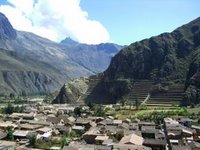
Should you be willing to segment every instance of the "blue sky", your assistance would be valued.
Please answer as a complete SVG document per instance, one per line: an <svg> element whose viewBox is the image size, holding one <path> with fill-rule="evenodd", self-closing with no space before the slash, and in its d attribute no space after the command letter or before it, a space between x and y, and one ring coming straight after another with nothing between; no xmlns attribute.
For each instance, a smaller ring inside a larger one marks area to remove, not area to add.
<svg viewBox="0 0 200 150"><path fill-rule="evenodd" d="M165 32L171 32L176 28L195 19L200 16L200 0L81 0L81 6L83 10L87 10L90 19L96 19L102 23L106 28L110 34L110 40L116 43L123 44L129 44L133 42L159 34Z"/></svg>
<svg viewBox="0 0 200 150"><path fill-rule="evenodd" d="M13 26L18 30L29 31L52 40L58 42L66 37L70 37L73 39L82 43L95 44L103 42L112 42L123 45L128 45L134 42L160 34L164 32L170 32L182 25L187 23L200 16L200 0L36 0L0 0L0 12L3 12L8 18Z"/></svg>

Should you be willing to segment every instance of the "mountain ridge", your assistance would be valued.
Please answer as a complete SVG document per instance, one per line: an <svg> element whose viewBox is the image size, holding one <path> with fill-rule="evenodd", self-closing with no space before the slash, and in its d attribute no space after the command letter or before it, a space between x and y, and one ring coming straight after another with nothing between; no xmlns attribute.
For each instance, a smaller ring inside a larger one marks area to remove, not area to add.
<svg viewBox="0 0 200 150"><path fill-rule="evenodd" d="M200 18L198 18L176 29L170 33L165 33L146 39L133 43L128 46L124 48L112 58L109 67L102 73L101 82L93 89L92 98L88 100L97 103L115 103L120 100L124 98L130 92L131 88L132 82L139 80L151 80L158 84L166 83L169 84L185 84L184 97L181 104L186 105L193 103L200 103L199 99L200 95L200 72L199 74L200 66ZM100 98L99 92L104 93L102 94L107 95L107 99L104 97ZM122 90L120 85L122 85L127 90ZM98 95L98 97L94 95Z"/></svg>
<svg viewBox="0 0 200 150"><path fill-rule="evenodd" d="M16 32L12 26L7 18L4 14L0 13L0 39L5 39L3 40L10 39L15 39L17 35Z"/></svg>
<svg viewBox="0 0 200 150"><path fill-rule="evenodd" d="M2 54L0 57L0 88L1 90L0 94L7 94L12 93L21 94L23 90L28 94L47 93L56 91L61 87L64 82L69 81L74 78L77 78L81 76L85 76L94 75L96 72L101 71L106 68L110 60L110 55L100 52L92 52L96 49L91 46L88 46L86 51L81 46L78 52L74 55L71 53L75 50L74 46L65 45L59 44L29 32L22 31L18 31L13 28L9 21L4 14L0 13L0 53ZM95 57L101 57L102 60L106 59L105 64L101 64L95 61ZM49 79L52 81L51 84L47 84L44 80ZM82 55L82 58L76 59L76 55ZM30 89L26 88L25 84L30 85ZM90 68L90 66L95 62L95 66ZM26 82L22 77L27 77ZM81 59L87 56L87 60ZM17 80L17 84L15 84L15 79Z"/></svg>

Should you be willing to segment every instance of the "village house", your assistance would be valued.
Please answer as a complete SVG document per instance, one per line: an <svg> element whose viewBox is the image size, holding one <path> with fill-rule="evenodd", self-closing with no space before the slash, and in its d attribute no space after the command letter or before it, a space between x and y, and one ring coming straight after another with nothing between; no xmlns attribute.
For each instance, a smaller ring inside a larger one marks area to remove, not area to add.
<svg viewBox="0 0 200 150"><path fill-rule="evenodd" d="M69 116L67 119L72 123L74 123L76 120L77 119L72 116Z"/></svg>
<svg viewBox="0 0 200 150"><path fill-rule="evenodd" d="M120 144L115 144L113 145L113 149L111 150L153 150L150 148L142 145L138 145L126 144L122 144L118 143Z"/></svg>
<svg viewBox="0 0 200 150"><path fill-rule="evenodd" d="M52 136L52 132L53 132L52 128L48 127L44 127L42 128L41 128L37 130L36 130L38 134L37 137L38 138L47 139Z"/></svg>
<svg viewBox="0 0 200 150"><path fill-rule="evenodd" d="M200 126L193 125L190 127L196 131L196 135L195 140L196 140L200 141Z"/></svg>
<svg viewBox="0 0 200 150"><path fill-rule="evenodd" d="M72 129L72 127L71 126L61 125L55 125L54 128L59 131L60 134L65 135L71 133ZM84 129L83 130L84 132Z"/></svg>
<svg viewBox="0 0 200 150"><path fill-rule="evenodd" d="M172 150L192 150L190 146L180 145L172 145Z"/></svg>
<svg viewBox="0 0 200 150"><path fill-rule="evenodd" d="M31 131L23 130L15 130L13 133L14 138L17 139L26 139L28 135L30 132Z"/></svg>
<svg viewBox="0 0 200 150"><path fill-rule="evenodd" d="M113 120L113 124L114 126L118 126L122 125L122 120Z"/></svg>
<svg viewBox="0 0 200 150"><path fill-rule="evenodd" d="M156 128L154 127L156 126L154 122L146 122L140 121L138 124L138 128L141 132L142 128L142 127L147 126L152 128Z"/></svg>
<svg viewBox="0 0 200 150"><path fill-rule="evenodd" d="M82 135L83 140L87 141L86 142L86 143L91 144L95 144L96 138L98 135L100 139L102 137L106 139L104 140L108 139L105 135L100 133L99 128L94 127L92 128L86 132Z"/></svg>
<svg viewBox="0 0 200 150"><path fill-rule="evenodd" d="M127 119L123 120L123 122L128 124L132 122L131 121L129 118L125 118Z"/></svg>
<svg viewBox="0 0 200 150"><path fill-rule="evenodd" d="M50 123L46 121L39 120L38 122L38 120L34 120L28 121L23 120L19 122L22 123L28 123L32 125L37 125L46 126L50 126Z"/></svg>
<svg viewBox="0 0 200 150"><path fill-rule="evenodd" d="M10 121L5 121L7 122L1 122L0 125L0 129L4 129L4 130L9 127L16 128L17 126L18 125Z"/></svg>
<svg viewBox="0 0 200 150"><path fill-rule="evenodd" d="M41 125L34 124L36 125L34 125L26 123L24 124L19 124L17 128L17 129L24 130L34 131L44 126Z"/></svg>
<svg viewBox="0 0 200 150"><path fill-rule="evenodd" d="M129 144L138 145L142 145L144 140L143 137L139 136L134 133L133 133L129 135L126 135L121 139L119 143L122 144Z"/></svg>
<svg viewBox="0 0 200 150"><path fill-rule="evenodd" d="M125 122L123 122L123 123L119 125L119 128L128 130L129 128L129 124Z"/></svg>
<svg viewBox="0 0 200 150"><path fill-rule="evenodd" d="M75 122L73 123L77 126L84 126L86 130L91 129L89 128L97 125L93 123L92 122L92 121L86 118L77 118Z"/></svg>
<svg viewBox="0 0 200 150"><path fill-rule="evenodd" d="M102 143L105 143L103 142L109 139L109 136L105 135L97 135L95 139L95 143L99 145L102 145Z"/></svg>
<svg viewBox="0 0 200 150"><path fill-rule="evenodd" d="M188 145L188 143L190 143L197 137L197 133L195 129L189 128L183 125L179 124L179 122L170 118L166 118L164 119L165 123L165 129L167 134L167 138L168 138L170 142L169 144L175 149L185 148L189 149L191 148L187 148L189 147L184 145Z"/></svg>
<svg viewBox="0 0 200 150"><path fill-rule="evenodd" d="M84 144L81 144L76 143L72 144L69 144L69 146L66 146L62 149L65 150L111 150L111 147L110 147L99 145Z"/></svg>
<svg viewBox="0 0 200 150"><path fill-rule="evenodd" d="M32 112L30 113L12 113L9 117L13 119L11 120L17 120L21 119L30 120L34 120L34 119L36 115L37 114Z"/></svg>
<svg viewBox="0 0 200 150"><path fill-rule="evenodd" d="M10 141L0 140L0 149L3 150L15 150L16 144L16 142L12 141Z"/></svg>
<svg viewBox="0 0 200 150"><path fill-rule="evenodd" d="M149 147L153 149L151 150L166 150L166 146L167 144L166 140L158 139L145 139L143 143L143 145Z"/></svg>
<svg viewBox="0 0 200 150"><path fill-rule="evenodd" d="M129 130L136 131L134 130L138 130L138 124L136 123L131 123L133 122L129 123Z"/></svg>
<svg viewBox="0 0 200 150"><path fill-rule="evenodd" d="M71 129L74 131L79 135L83 134L84 133L86 129L85 130L85 126L80 126L74 125L74 127L73 125Z"/></svg>
<svg viewBox="0 0 200 150"><path fill-rule="evenodd" d="M6 138L7 134L5 131L1 130L0 131L0 140L1 140L5 138Z"/></svg>
<svg viewBox="0 0 200 150"><path fill-rule="evenodd" d="M189 143L189 147L190 146L192 150L200 150L200 143L198 142L193 141Z"/></svg>
<svg viewBox="0 0 200 150"><path fill-rule="evenodd" d="M113 124L113 120L109 118L107 118L97 123L98 127L100 125L104 126L108 125L112 126Z"/></svg>
<svg viewBox="0 0 200 150"><path fill-rule="evenodd" d="M194 120L189 118L180 118L178 121L179 123L185 126L190 127L192 123L193 121L194 123Z"/></svg>
<svg viewBox="0 0 200 150"><path fill-rule="evenodd" d="M160 132L159 131L158 129L155 129L155 127L150 127L150 128L147 126L143 126L141 132L143 138L148 138L155 139L156 138L156 134Z"/></svg>
<svg viewBox="0 0 200 150"><path fill-rule="evenodd" d="M112 146L114 144L113 139L106 139L108 140L104 140L104 143L103 141L102 145L107 146Z"/></svg>

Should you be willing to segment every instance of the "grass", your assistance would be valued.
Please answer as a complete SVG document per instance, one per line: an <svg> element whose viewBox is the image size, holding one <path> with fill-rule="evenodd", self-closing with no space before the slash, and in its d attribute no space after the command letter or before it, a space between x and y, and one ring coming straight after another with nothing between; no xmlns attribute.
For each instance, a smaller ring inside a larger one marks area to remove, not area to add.
<svg viewBox="0 0 200 150"><path fill-rule="evenodd" d="M132 109L127 109L130 107L125 106L125 107L115 110L110 110L109 112L110 114L114 114L114 117L118 119L123 119L121 120L128 118L132 119L133 118L143 118L145 116L151 116L151 114L161 114L165 116L189 116L193 113L198 114L200 112L200 108L199 107L195 108L187 108L175 106L167 107L158 107L152 106L145 107L145 109L136 110L135 107L130 108Z"/></svg>
<svg viewBox="0 0 200 150"><path fill-rule="evenodd" d="M187 110L191 113L200 114L200 107L197 107L193 108L188 108Z"/></svg>

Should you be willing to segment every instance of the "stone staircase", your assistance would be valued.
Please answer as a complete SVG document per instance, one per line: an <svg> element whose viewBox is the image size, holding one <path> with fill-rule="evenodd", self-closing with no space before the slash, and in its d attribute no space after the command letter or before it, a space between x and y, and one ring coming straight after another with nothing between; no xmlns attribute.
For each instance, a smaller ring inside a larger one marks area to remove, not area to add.
<svg viewBox="0 0 200 150"><path fill-rule="evenodd" d="M94 78L90 78L89 81L88 85L88 89L85 94L80 97L77 102L81 104L85 104L85 101L87 98L92 92L96 86L101 80L101 78L93 77Z"/></svg>
<svg viewBox="0 0 200 150"><path fill-rule="evenodd" d="M184 86L183 84L180 84L176 85L170 85L168 86L168 90L165 92L160 92L153 94L151 94L150 99L146 102L147 106L166 106L179 105L181 100L182 100L184 92Z"/></svg>
<svg viewBox="0 0 200 150"><path fill-rule="evenodd" d="M127 103L133 103L133 105L136 101L137 98L139 103L140 104L144 102L144 101L147 97L150 91L152 86L153 86L153 82L148 80L138 80L140 81L135 81L133 84L133 89L132 87L131 91L128 96L128 100Z"/></svg>

